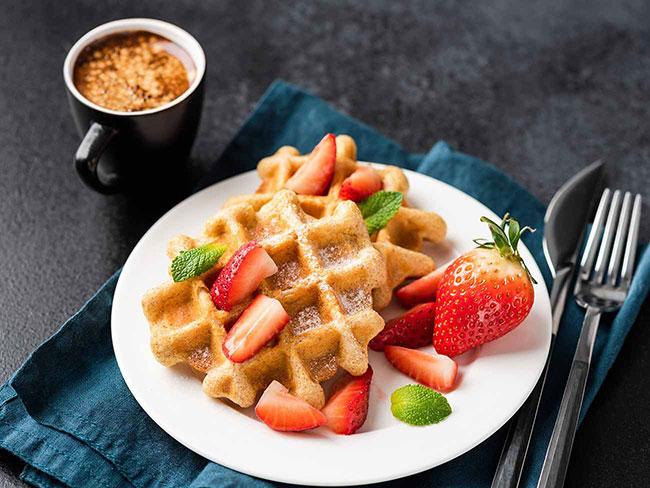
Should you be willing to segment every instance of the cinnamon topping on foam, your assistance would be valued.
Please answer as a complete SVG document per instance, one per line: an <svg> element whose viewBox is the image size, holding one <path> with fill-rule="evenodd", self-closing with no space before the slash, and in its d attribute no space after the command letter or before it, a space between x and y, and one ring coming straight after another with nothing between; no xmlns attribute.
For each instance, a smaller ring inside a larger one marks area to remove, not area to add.
<svg viewBox="0 0 650 488"><path fill-rule="evenodd" d="M84 49L75 63L74 74L74 84L81 94L93 103L112 110L130 112L155 108L173 101L188 89L195 74L195 68L189 56L180 46L161 36L145 31L135 31L110 35L91 44Z"/></svg>

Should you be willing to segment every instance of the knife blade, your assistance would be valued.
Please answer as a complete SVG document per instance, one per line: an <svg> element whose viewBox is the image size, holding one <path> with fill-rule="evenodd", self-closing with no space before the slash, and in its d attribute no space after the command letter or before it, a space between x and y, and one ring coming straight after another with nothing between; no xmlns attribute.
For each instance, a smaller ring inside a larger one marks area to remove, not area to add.
<svg viewBox="0 0 650 488"><path fill-rule="evenodd" d="M563 314L571 278L573 274L584 231L595 201L594 195L598 194L597 188L603 172L603 161L596 161L576 174L561 187L552 198L544 218L544 228L543 247L546 260L554 280L552 286L550 296L552 311L552 336L547 360L543 371L535 387L526 401L511 421L501 455L492 483L492 488L516 488L519 484L547 373L560 320Z"/></svg>

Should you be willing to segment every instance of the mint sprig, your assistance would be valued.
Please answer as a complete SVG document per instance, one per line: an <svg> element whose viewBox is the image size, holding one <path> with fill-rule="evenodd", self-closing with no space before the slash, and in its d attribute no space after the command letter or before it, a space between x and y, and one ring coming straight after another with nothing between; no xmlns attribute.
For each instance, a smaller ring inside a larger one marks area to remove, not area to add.
<svg viewBox="0 0 650 488"><path fill-rule="evenodd" d="M411 384L399 388L392 393L391 398L391 412L398 419L408 424L418 426L428 425L440 422L450 415L452 410L446 398L438 392L430 388L417 384Z"/></svg>
<svg viewBox="0 0 650 488"><path fill-rule="evenodd" d="M403 196L401 192L389 191L380 191L375 193L366 199L358 203L360 209L370 235L384 228L397 212L402 204Z"/></svg>
<svg viewBox="0 0 650 488"><path fill-rule="evenodd" d="M171 271L173 282L180 282L200 275L212 268L226 251L226 247L222 245L212 243L185 251L181 251L173 260L171 266Z"/></svg>

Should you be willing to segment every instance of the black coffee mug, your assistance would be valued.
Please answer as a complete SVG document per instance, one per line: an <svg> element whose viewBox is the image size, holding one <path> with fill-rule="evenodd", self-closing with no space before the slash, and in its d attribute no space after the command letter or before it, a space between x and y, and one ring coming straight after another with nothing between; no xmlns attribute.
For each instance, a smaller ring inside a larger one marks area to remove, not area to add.
<svg viewBox="0 0 650 488"><path fill-rule="evenodd" d="M69 101L76 126L83 139L74 157L74 165L83 182L96 191L108 194L122 191L149 181L169 176L188 156L196 135L202 109L204 78L206 64L204 52L198 42L187 32L172 24L160 20L139 18L118 20L98 26L80 38L70 50L65 60L63 71ZM121 112L102 107L85 98L73 84L73 72L76 60L83 49L93 42L112 34L133 31L147 31L164 37L183 48L192 60L195 68L195 75L188 89L173 101L152 109L130 112Z"/></svg>

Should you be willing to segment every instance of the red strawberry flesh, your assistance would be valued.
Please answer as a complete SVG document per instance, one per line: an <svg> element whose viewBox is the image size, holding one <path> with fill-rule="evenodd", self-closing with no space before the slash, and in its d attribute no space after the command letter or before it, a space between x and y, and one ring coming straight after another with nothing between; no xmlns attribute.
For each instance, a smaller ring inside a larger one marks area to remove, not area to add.
<svg viewBox="0 0 650 488"><path fill-rule="evenodd" d="M388 321L382 331L374 338L369 342L369 347L376 351L383 351L386 345L395 345L413 348L417 348L431 345L432 341L431 339L433 332L436 306L435 302L421 304L414 307L401 316Z"/></svg>
<svg viewBox="0 0 650 488"><path fill-rule="evenodd" d="M409 308L421 303L434 301L436 297L436 292L440 281L447 266L441 266L430 273L398 289L395 293L398 302L403 306Z"/></svg>
<svg viewBox="0 0 650 488"><path fill-rule="evenodd" d="M250 241L235 252L218 276L211 289L211 296L217 308L228 311L235 305L243 301L257 289L262 280L276 273L278 269L274 262L265 250L255 241Z"/></svg>
<svg viewBox="0 0 650 488"><path fill-rule="evenodd" d="M307 160L285 184L285 188L292 190L298 194L313 195L322 195L326 194L330 186L334 173L336 161L336 137L332 134L327 134L314 149Z"/></svg>
<svg viewBox="0 0 650 488"><path fill-rule="evenodd" d="M334 387L334 392L321 412L327 417L327 426L333 431L338 434L349 435L355 433L364 424L367 417L368 410L370 386L373 373L372 369L369 365L367 370L363 375L356 377L348 374L339 380Z"/></svg>
<svg viewBox="0 0 650 488"><path fill-rule="evenodd" d="M369 166L363 166L358 169L347 178L343 182L339 191L339 198L343 200L351 200L357 202L361 201L382 189L383 183L380 174Z"/></svg>
<svg viewBox="0 0 650 488"><path fill-rule="evenodd" d="M422 351L396 346L386 346L384 352L387 358L396 369L409 376L418 382L433 389L445 392L454 388L457 374L457 364L450 358L441 354L436 354L432 355Z"/></svg>
<svg viewBox="0 0 650 488"><path fill-rule="evenodd" d="M277 381L273 381L264 392L257 404L255 408L256 415L266 424L272 429L280 431L301 431L316 428L325 424L327 420L324 414L310 405L304 400L289 393L287 389Z"/></svg>
<svg viewBox="0 0 650 488"><path fill-rule="evenodd" d="M222 347L224 353L232 362L241 363L252 357L270 341L280 333L289 320L289 316L278 300L259 294L237 320L228 333Z"/></svg>
<svg viewBox="0 0 650 488"><path fill-rule="evenodd" d="M434 346L439 353L453 357L484 343L497 339L512 330L523 321L531 309L534 298L533 287L524 270L519 264L502 258L496 249L476 249L456 259L445 271L437 292L437 308L433 339Z"/></svg>

